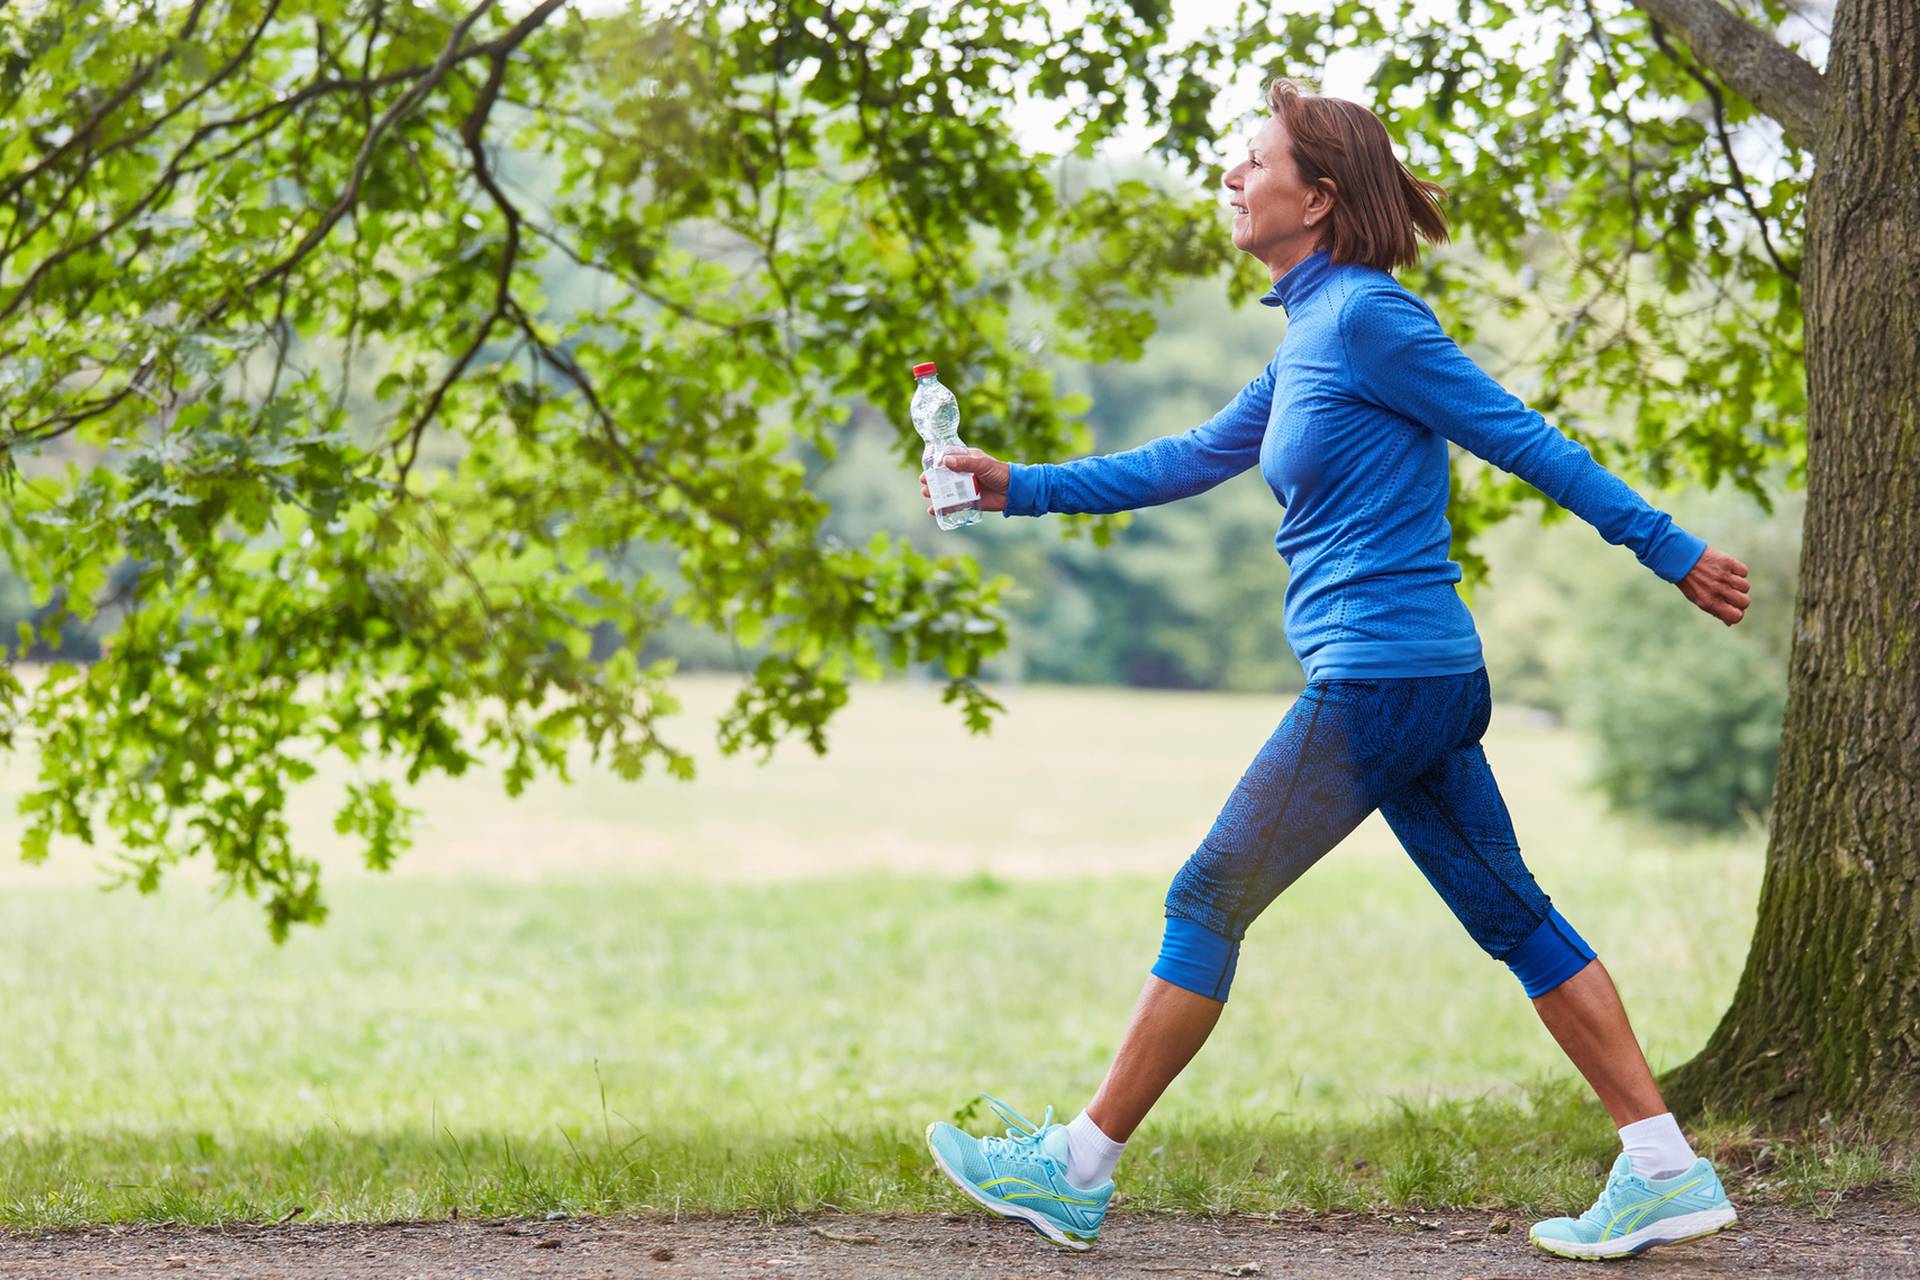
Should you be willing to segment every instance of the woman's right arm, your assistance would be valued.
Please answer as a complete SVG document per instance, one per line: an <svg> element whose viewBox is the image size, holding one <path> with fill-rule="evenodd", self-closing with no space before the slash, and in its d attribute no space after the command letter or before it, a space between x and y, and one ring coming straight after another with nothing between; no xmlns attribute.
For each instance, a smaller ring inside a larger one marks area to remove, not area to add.
<svg viewBox="0 0 1920 1280"><path fill-rule="evenodd" d="M1162 504L1198 494L1256 465L1270 412L1278 355L1226 406L1206 422L1183 433L1158 438L1130 450L1060 463L1023 464L1002 462L973 450L946 455L946 466L976 474L986 510L1004 510L1005 515L1109 513Z"/></svg>

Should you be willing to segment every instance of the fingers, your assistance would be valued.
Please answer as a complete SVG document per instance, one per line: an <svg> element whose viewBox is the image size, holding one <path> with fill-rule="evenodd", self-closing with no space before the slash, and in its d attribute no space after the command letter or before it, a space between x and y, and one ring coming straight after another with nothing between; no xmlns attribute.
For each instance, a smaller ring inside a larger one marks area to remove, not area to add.
<svg viewBox="0 0 1920 1280"><path fill-rule="evenodd" d="M1748 566L1734 557L1711 547L1680 585L1690 602L1730 627L1741 621L1751 604L1751 586Z"/></svg>
<svg viewBox="0 0 1920 1280"><path fill-rule="evenodd" d="M1752 601L1748 593L1728 589L1720 582L1708 584L1688 580L1678 584L1687 599L1697 607L1729 626L1734 625L1742 620Z"/></svg>
<svg viewBox="0 0 1920 1280"><path fill-rule="evenodd" d="M1719 586L1720 602L1726 611L1719 615L1729 626L1740 621L1751 604L1751 587L1747 565L1728 555L1725 559L1726 571Z"/></svg>
<svg viewBox="0 0 1920 1280"><path fill-rule="evenodd" d="M951 470L977 474L987 471L996 465L996 460L978 450L951 451L941 456L940 464Z"/></svg>

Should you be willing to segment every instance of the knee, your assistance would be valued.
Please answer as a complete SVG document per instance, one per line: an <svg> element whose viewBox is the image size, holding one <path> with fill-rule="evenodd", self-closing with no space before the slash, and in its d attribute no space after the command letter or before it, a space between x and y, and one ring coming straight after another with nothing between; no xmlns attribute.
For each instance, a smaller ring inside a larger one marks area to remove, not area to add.
<svg viewBox="0 0 1920 1280"><path fill-rule="evenodd" d="M1246 871L1241 860L1227 856L1204 841L1176 872L1165 898L1165 931L1160 951L1152 970L1153 976L1207 998L1225 1002L1235 969L1243 928L1237 926L1232 904L1244 895L1243 879Z"/></svg>
<svg viewBox="0 0 1920 1280"><path fill-rule="evenodd" d="M1165 930L1159 954L1151 970L1153 976L1209 999L1225 1003L1237 964L1239 942L1191 919L1169 915L1165 921Z"/></svg>
<svg viewBox="0 0 1920 1280"><path fill-rule="evenodd" d="M1183 864L1174 877L1165 898L1165 912L1170 917L1181 917L1214 933L1232 939L1244 931L1235 927L1232 904L1244 896L1245 867L1237 860L1222 854L1203 843Z"/></svg>
<svg viewBox="0 0 1920 1280"><path fill-rule="evenodd" d="M1585 968L1596 956L1595 952L1555 908L1549 906L1547 917L1515 948L1503 958L1530 998L1537 997L1550 991Z"/></svg>

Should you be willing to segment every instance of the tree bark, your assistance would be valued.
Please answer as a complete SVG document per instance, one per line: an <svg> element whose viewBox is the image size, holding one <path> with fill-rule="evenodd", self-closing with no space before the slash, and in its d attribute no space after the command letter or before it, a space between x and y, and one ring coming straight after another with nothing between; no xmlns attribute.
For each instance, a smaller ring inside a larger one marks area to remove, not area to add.
<svg viewBox="0 0 1920 1280"><path fill-rule="evenodd" d="M1661 1083L1679 1113L1744 1113L1775 1129L1794 1129L1832 1119L1868 1133L1920 1133L1920 688L1920 282L1920 6L1913 0L1844 0L1836 13L1820 130L1823 145L1809 195L1804 286L1809 393L1808 495L1788 699L1769 847L1753 944L1731 1006L1701 1052Z"/></svg>

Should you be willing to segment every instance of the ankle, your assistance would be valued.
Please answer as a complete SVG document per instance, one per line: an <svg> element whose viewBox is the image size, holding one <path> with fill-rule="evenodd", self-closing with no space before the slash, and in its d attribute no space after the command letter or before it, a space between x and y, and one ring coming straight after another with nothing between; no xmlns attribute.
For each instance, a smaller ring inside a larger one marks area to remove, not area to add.
<svg viewBox="0 0 1920 1280"><path fill-rule="evenodd" d="M1067 1126L1069 1153L1067 1181L1078 1187L1096 1187L1109 1181L1125 1146L1125 1141L1117 1141L1104 1132L1088 1111L1084 1111Z"/></svg>
<svg viewBox="0 0 1920 1280"><path fill-rule="evenodd" d="M1130 1139L1139 1121L1126 1122L1109 1106L1096 1099L1085 1107L1082 1113L1108 1141L1124 1144Z"/></svg>
<svg viewBox="0 0 1920 1280"><path fill-rule="evenodd" d="M1629 1123L1618 1130L1634 1174L1649 1180L1666 1179L1690 1169L1697 1158L1670 1111Z"/></svg>

